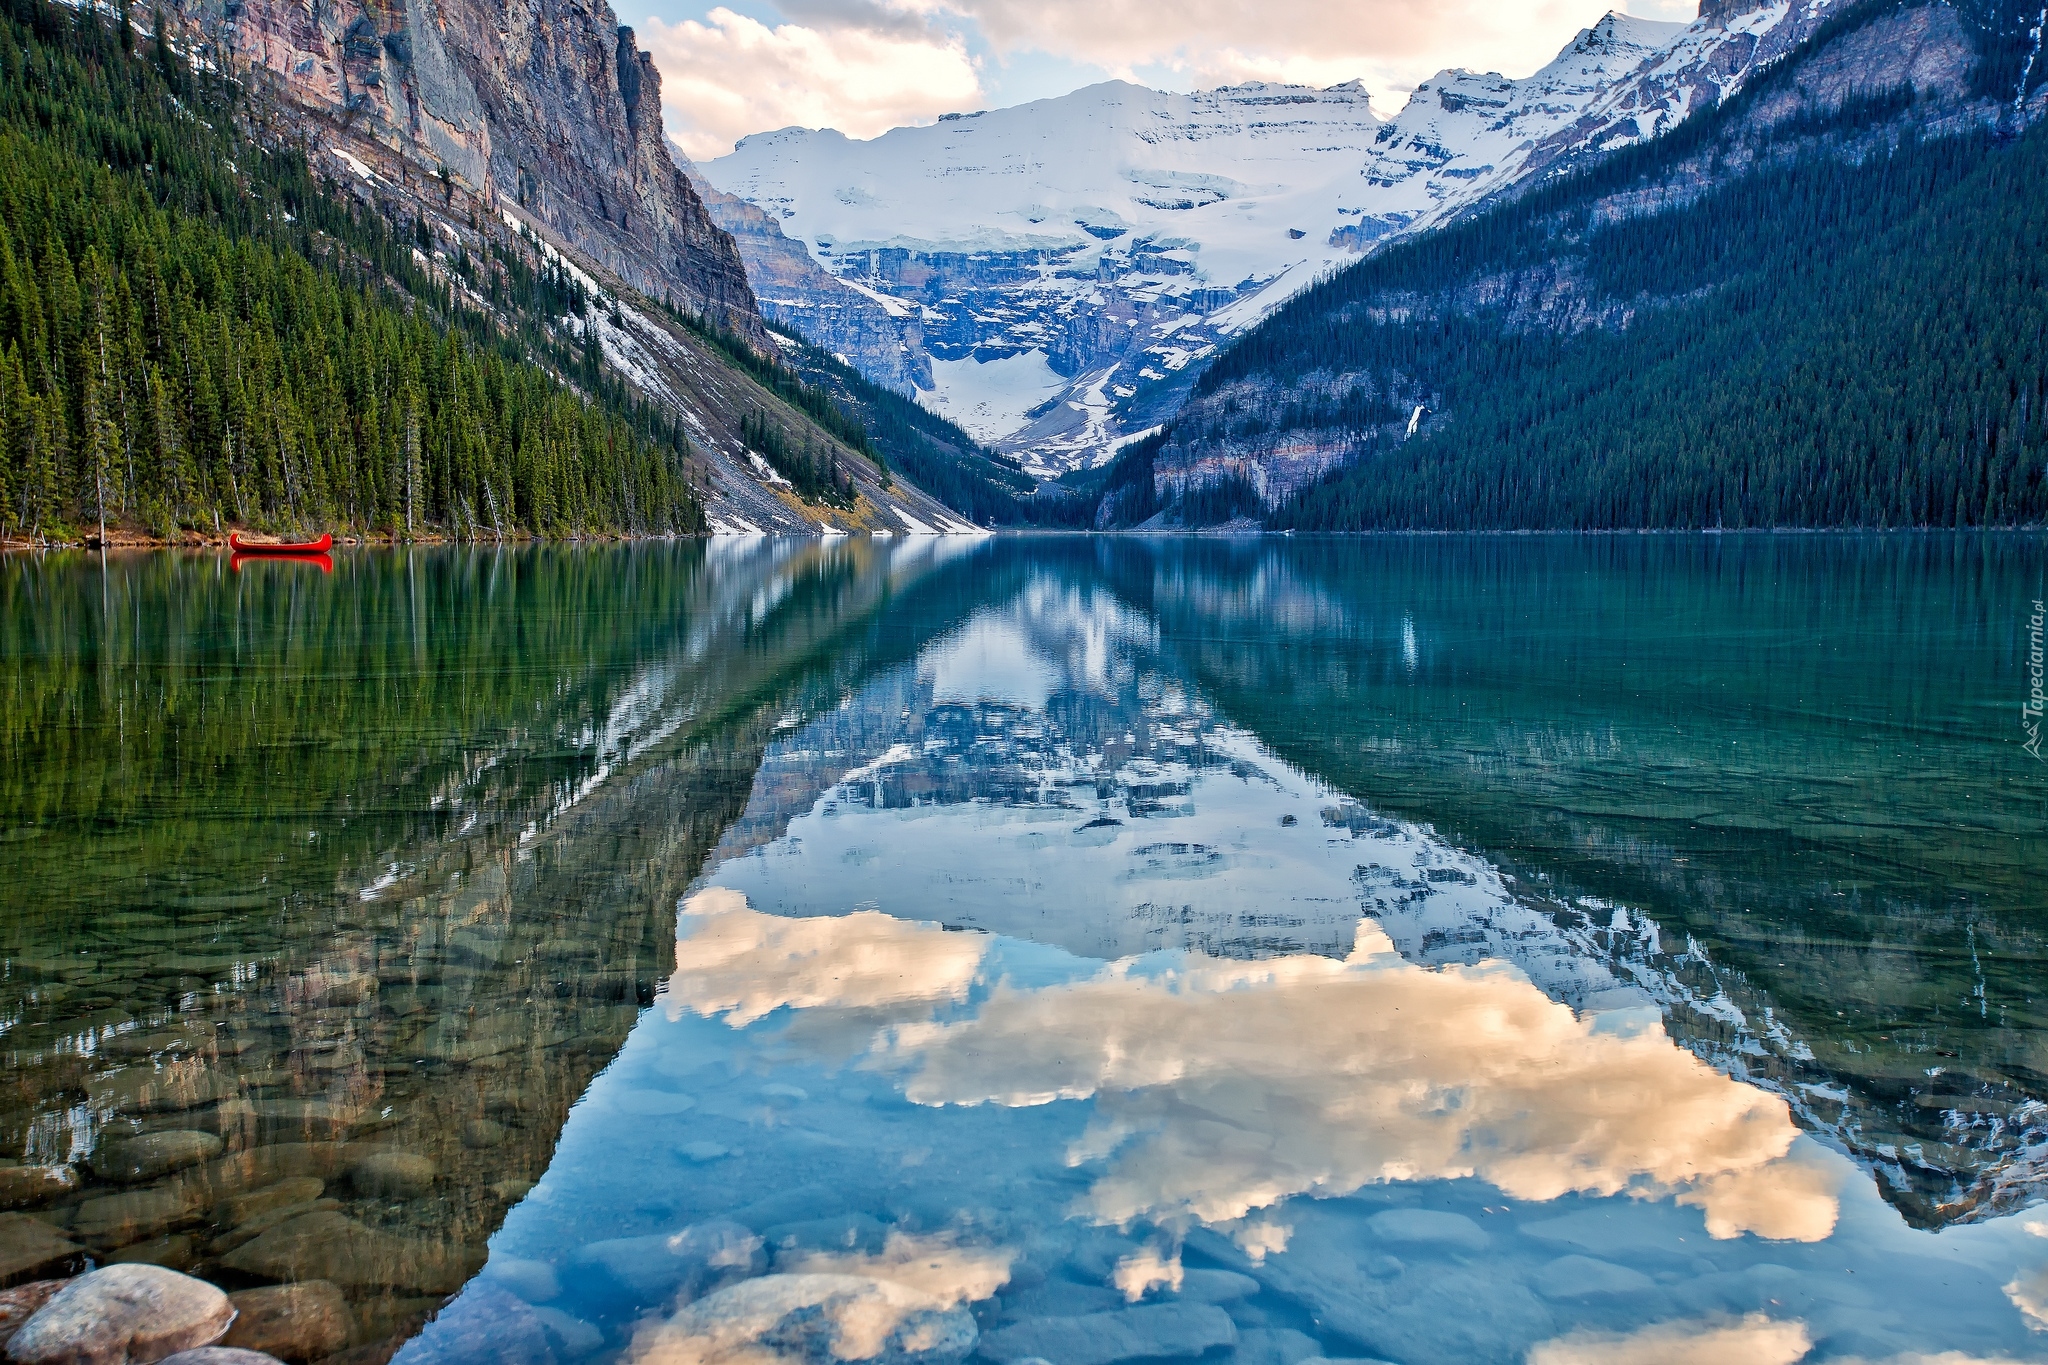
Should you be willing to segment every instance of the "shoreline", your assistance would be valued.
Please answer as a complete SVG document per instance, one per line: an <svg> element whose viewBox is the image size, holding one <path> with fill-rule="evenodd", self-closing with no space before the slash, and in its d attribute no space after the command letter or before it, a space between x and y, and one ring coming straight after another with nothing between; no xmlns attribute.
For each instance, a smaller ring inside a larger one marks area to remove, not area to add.
<svg viewBox="0 0 2048 1365"><path fill-rule="evenodd" d="M1961 527L1838 527L1511 529L1309 531L1202 528L1149 529L1123 528L1092 529L1023 526L984 529L979 535L1018 537L1250 540L1261 539L1315 541L1405 538L1572 538L1685 537L2038 535L2048 531L2048 524ZM756 536L721 536L714 532L690 534L594 533L557 538L520 532L500 536L471 538L456 534L428 533L405 537L381 533L334 536L332 550L462 546L470 548L604 543L621 544L723 539L844 539L847 535L763 534ZM97 535L75 540L36 540L0 535L0 556L58 552L127 552L177 550L238 554L225 536L191 534L172 540L144 534L110 533L103 542ZM905 539L903 535L856 534L872 539Z"/></svg>
<svg viewBox="0 0 2048 1365"><path fill-rule="evenodd" d="M110 530L104 540L96 534L76 539L37 539L0 535L0 554L69 551L208 550L235 554L227 535L247 531L237 526L219 535L193 533L174 538ZM432 532L408 536L385 534L333 534L333 548L396 548L405 546L444 545L494 546L524 544L649 541L700 538L667 534L596 533L558 538L536 536L522 531L489 537L466 537L456 534Z"/></svg>

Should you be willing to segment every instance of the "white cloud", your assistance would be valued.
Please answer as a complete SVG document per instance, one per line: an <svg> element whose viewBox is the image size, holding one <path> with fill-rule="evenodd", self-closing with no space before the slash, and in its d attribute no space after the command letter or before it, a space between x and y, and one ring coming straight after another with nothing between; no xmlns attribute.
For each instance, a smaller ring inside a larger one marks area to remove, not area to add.
<svg viewBox="0 0 2048 1365"><path fill-rule="evenodd" d="M1810 1353L1813 1341L1804 1321L1778 1321L1756 1312L1737 1321L1689 1320L1656 1324L1626 1333L1580 1331L1539 1344L1529 1351L1524 1365L1790 1365ZM2020 1365L2009 1357L1984 1358L1957 1351L1934 1354L1907 1352L1876 1363L1860 1357L1839 1359L1838 1365Z"/></svg>
<svg viewBox="0 0 2048 1365"><path fill-rule="evenodd" d="M2022 1312L2031 1328L2037 1331L2048 1330L2048 1267L2044 1267L2027 1274L2022 1274L2004 1287L2007 1295Z"/></svg>
<svg viewBox="0 0 2048 1365"><path fill-rule="evenodd" d="M1783 1100L1725 1077L1654 1030L1622 1038L1549 998L1506 963L1427 971L1404 962L1368 920L1348 961L1301 954L1248 965L1188 955L1181 970L1143 975L1122 962L1085 981L1028 991L998 986L971 1018L898 1025L891 1061L910 1070L904 1092L914 1103L1027 1105L1092 1095L1098 1112L1069 1160L1109 1159L1087 1202L1100 1223L1185 1214L1215 1225L1305 1192L1341 1193L1380 1181L1480 1177L1518 1198L1543 1201L1571 1192L1678 1191L1705 1210L1710 1233L1818 1240L1832 1231L1838 1208L1829 1180L1787 1156L1796 1133Z"/></svg>
<svg viewBox="0 0 2048 1365"><path fill-rule="evenodd" d="M937 1317L945 1303L902 1283L850 1275L779 1273L742 1281L682 1307L669 1320L645 1319L635 1333L628 1357L633 1365L782 1365L801 1358L861 1363L879 1357L957 1359L973 1344L973 1321L957 1309L949 1320ZM794 1352L780 1349L790 1336L798 1335L805 1345Z"/></svg>
<svg viewBox="0 0 2048 1365"><path fill-rule="evenodd" d="M908 1287L945 1307L988 1299L1008 1281L1015 1251L995 1248L959 1246L949 1234L920 1235L891 1230L882 1253L872 1255L858 1252L800 1252L793 1255L778 1253L777 1273L844 1275L882 1280Z"/></svg>
<svg viewBox="0 0 2048 1365"><path fill-rule="evenodd" d="M860 139L952 111L1005 105L1004 73L1014 58L1033 58L1033 86L1046 83L1045 58L1064 65L1074 86L1106 73L1148 84L1193 88L1266 80L1323 86L1363 78L1383 113L1398 108L1415 84L1450 66L1525 76L1552 59L1574 34L1607 13L1612 0L1359 0L1285 0L1254 6L1234 0L1190 0L1163 11L1154 0L778 0L787 20L772 27L722 6L676 24L650 17L640 32L663 72L668 131L693 158L710 159L725 154L740 136L787 126L832 127ZM1694 0L1635 0L1631 8L1643 18L1691 20Z"/></svg>
<svg viewBox="0 0 2048 1365"><path fill-rule="evenodd" d="M915 4L948 11L973 21L998 53L1037 50L1123 72L1150 65L1188 72L1202 83L1259 76L1329 83L1358 76L1383 95L1451 65L1523 76L1548 61L1578 29L1594 24L1611 7L1610 0L1536 0L1504 5L1494 0L1364 0L1358 3L1296 0L1248 6L1237 0L1181 0L1167 21L1155 0L911 0ZM1690 20L1696 10L1687 0L1638 0L1642 17Z"/></svg>
<svg viewBox="0 0 2048 1365"><path fill-rule="evenodd" d="M894 24L816 28L786 23L771 27L721 6L710 10L704 21L686 20L672 25L651 17L639 31L640 44L653 54L662 73L665 123L670 136L695 160L723 156L742 135L789 126L832 127L855 137L872 137L894 126L930 121L944 111L979 108L985 102L975 65L962 38Z"/></svg>

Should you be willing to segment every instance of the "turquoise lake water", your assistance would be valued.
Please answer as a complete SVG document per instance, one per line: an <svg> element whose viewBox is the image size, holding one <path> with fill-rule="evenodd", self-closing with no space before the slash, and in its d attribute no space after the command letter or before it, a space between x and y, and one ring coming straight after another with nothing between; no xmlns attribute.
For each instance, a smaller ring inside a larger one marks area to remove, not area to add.
<svg viewBox="0 0 2048 1365"><path fill-rule="evenodd" d="M167 1263L231 1287L319 1281L338 1323L305 1351L333 1361L733 1362L1502 1361L2048 1361L2048 1029L2035 999L2048 939L2048 767L2027 748L2030 629L2048 572L2041 536L761 541L335 555L332 570L171 555L0 560L0 921L1 1277L13 1282L119 1258Z"/></svg>

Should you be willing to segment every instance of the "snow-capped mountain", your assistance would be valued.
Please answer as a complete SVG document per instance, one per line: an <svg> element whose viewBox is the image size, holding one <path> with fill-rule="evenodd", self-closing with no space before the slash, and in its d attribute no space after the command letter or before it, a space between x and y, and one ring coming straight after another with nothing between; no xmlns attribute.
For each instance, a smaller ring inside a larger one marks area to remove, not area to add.
<svg viewBox="0 0 2048 1365"><path fill-rule="evenodd" d="M1101 461L1171 411L1205 355L1319 277L1389 237L1439 224L1530 177L1570 166L1578 157L1654 135L1728 93L1757 65L1809 33L1830 0L1738 10L1747 0L1710 0L1690 26L1611 14L1576 36L1548 66L1521 80L1451 69L1420 85L1398 116L1382 122L1357 82L1326 89L1260 84L1174 95L1115 81L1010 109L955 116L859 142L832 130L786 129L745 138L731 154L698 168L710 185L762 209L832 277L887 311L902 365L882 383L910 375L922 401L1043 474ZM816 283L763 294L768 317L802 328L806 311L833 306Z"/></svg>
<svg viewBox="0 0 2048 1365"><path fill-rule="evenodd" d="M1572 125L1625 78L1671 47L1688 28L1682 24L1645 20L1611 12L1592 27L1582 31L1549 65L1523 80L1453 69L1419 85L1400 114L1383 128L1340 214L1355 220L1336 228L1339 239L1359 247L1397 231L1440 220L1516 182L1551 136ZM1646 110L1625 140L1653 135L1684 112Z"/></svg>
<svg viewBox="0 0 2048 1365"><path fill-rule="evenodd" d="M955 117L860 142L833 131L790 129L749 137L731 154L701 167L710 183L767 211L843 281L916 328L925 363L918 377L928 403L979 437L1038 455L1041 467L1061 468L1108 447L1119 433L1111 412L1147 379L1161 381L1211 346L1214 334L1189 325L1293 276L1306 281L1344 251L1327 240L1341 196L1381 126L1362 89L1256 85L1177 95L1113 81L1022 107Z"/></svg>

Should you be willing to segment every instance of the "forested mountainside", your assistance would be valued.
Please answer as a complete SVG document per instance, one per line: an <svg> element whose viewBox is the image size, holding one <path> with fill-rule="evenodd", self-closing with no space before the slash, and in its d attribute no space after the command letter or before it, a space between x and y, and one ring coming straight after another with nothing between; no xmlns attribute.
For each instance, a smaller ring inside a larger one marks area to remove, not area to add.
<svg viewBox="0 0 2048 1365"><path fill-rule="evenodd" d="M531 319L588 307L581 288L557 269L537 271L511 253L457 261L464 288L482 288L526 325L504 331L461 303L455 282L433 277L410 234L322 190L298 149L258 146L237 133L241 96L233 84L194 73L167 44L37 0L11 0L0 33L0 441L0 521L17 537L66 537L89 526L136 524L167 537L188 526L336 524L414 533L431 524L461 528L689 532L705 525L686 440L674 422L603 371L594 349L558 339Z"/></svg>
<svg viewBox="0 0 2048 1365"><path fill-rule="evenodd" d="M663 124L660 71L606 0L344 0L307 6L290 0L165 0L181 40L264 99L323 174L339 174L358 199L414 205L436 234L476 250L465 234L497 237L500 223L606 301L574 329L594 335L605 365L689 430L706 475L703 491L711 528L742 531L963 529L954 513L906 480L893 480L829 432L809 409L764 396L751 369L715 340L729 333L762 357L773 353L741 256L670 153Z"/></svg>
<svg viewBox="0 0 2048 1365"><path fill-rule="evenodd" d="M1619 152L1457 224L1390 246L1300 296L1218 358L1170 425L1119 458L1098 507L1099 525L1198 525L1240 520L1309 530L2004 525L2048 520L2041 407L2048 390L2048 132L2039 125L2048 68L2028 61L2036 40L2012 4L1945 5L1872 0L1841 12L1734 96L1655 140Z"/></svg>
<svg viewBox="0 0 2048 1365"><path fill-rule="evenodd" d="M270 84L193 69L173 35L31 0L9 0L0 50L0 455L0 535L17 540L217 534L225 524L404 535L667 534L706 530L961 529L948 508L888 473L858 420L779 363L752 313L729 328L708 314L591 274L538 234L534 218L380 152L378 144L280 102Z"/></svg>

